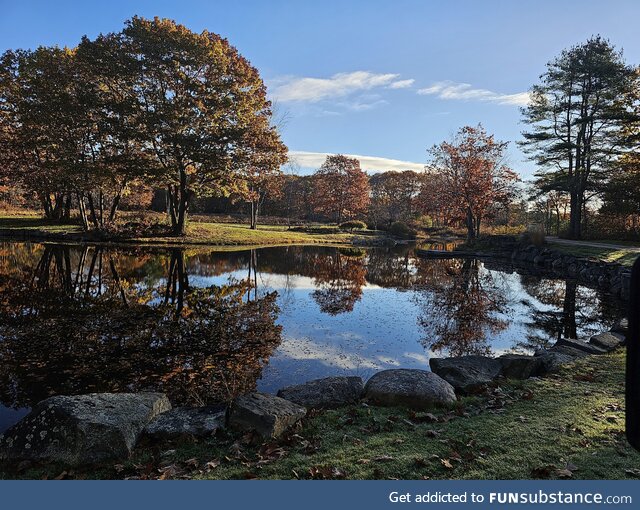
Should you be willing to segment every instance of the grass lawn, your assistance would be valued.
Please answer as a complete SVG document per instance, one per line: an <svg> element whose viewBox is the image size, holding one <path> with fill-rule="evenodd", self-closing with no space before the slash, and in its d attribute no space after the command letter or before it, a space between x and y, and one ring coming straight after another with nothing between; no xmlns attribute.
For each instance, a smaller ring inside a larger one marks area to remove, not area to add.
<svg viewBox="0 0 640 510"><path fill-rule="evenodd" d="M623 351L607 355L587 357L565 368L560 374L537 380L505 382L481 395L462 400L456 408L416 414L401 408L377 408L360 405L329 411L311 413L297 430L276 441L264 443L251 436L229 433L201 442L189 441L142 446L132 459L120 464L87 470L70 470L54 466L44 468L28 467L17 473L4 473L4 477L35 478L49 477L80 478L198 478L215 479L256 478L279 479L300 478L397 479L514 479L545 478L618 479L640 477L640 455L629 446L624 436L624 355Z"/></svg>
<svg viewBox="0 0 640 510"><path fill-rule="evenodd" d="M624 249L622 248L617 249L591 246L576 246L551 243L548 245L555 250L570 254L579 257L596 259L607 262L614 262L624 266L631 267L636 259L640 254L637 248Z"/></svg>
<svg viewBox="0 0 640 510"><path fill-rule="evenodd" d="M183 237L160 236L132 237L117 240L124 242L134 242L138 244L171 245L187 245L192 244L226 246L258 246L300 244L314 244L318 243L340 245L350 244L356 235L349 233L335 232L335 228L316 228L311 232L302 232L290 230L285 226L271 225L260 225L257 230L252 230L246 224L220 223L205 221L191 221L188 226L187 236ZM15 238L48 238L54 240L57 236L61 239L81 239L83 235L81 225L71 224L58 224L52 223L37 215L0 215L0 229L6 239Z"/></svg>

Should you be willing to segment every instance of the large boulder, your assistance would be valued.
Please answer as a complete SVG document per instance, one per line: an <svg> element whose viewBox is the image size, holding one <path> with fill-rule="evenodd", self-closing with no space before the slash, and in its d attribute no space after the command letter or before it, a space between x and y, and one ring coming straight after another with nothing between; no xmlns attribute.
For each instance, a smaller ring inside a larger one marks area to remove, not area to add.
<svg viewBox="0 0 640 510"><path fill-rule="evenodd" d="M161 440L172 439L191 436L194 437L208 437L214 435L217 430L225 427L226 417L226 406L221 405L217 406L195 407L194 408L182 407L172 409L159 415L150 422L144 429L145 434L153 439Z"/></svg>
<svg viewBox="0 0 640 510"><path fill-rule="evenodd" d="M297 404L276 396L262 393L252 393L236 398L233 403L230 410L228 423L230 427L240 430L255 431L265 438L272 438L280 436L287 429L296 423L306 415L306 409Z"/></svg>
<svg viewBox="0 0 640 510"><path fill-rule="evenodd" d="M457 390L464 392L472 392L489 383L499 376L502 370L502 365L497 359L476 355L446 358L430 358L429 363L432 371L447 381Z"/></svg>
<svg viewBox="0 0 640 510"><path fill-rule="evenodd" d="M497 358L497 360L501 365L501 375L510 379L526 379L538 373L541 361L538 357L516 354L505 354Z"/></svg>
<svg viewBox="0 0 640 510"><path fill-rule="evenodd" d="M284 388L278 391L277 396L306 407L309 408L332 408L354 403L358 401L362 395L364 387L361 377L328 377L307 382L307 383Z"/></svg>
<svg viewBox="0 0 640 510"><path fill-rule="evenodd" d="M564 346L584 352L588 354L603 354L608 351L589 343L576 339L561 338L557 341L556 345L560 346Z"/></svg>
<svg viewBox="0 0 640 510"><path fill-rule="evenodd" d="M572 355L561 348L553 348L548 350L542 349L535 352L535 357L539 359L539 364L537 372L535 375L543 375L547 373L554 373L560 370L562 366L575 360L576 356ZM580 351L576 351L582 355L588 355Z"/></svg>
<svg viewBox="0 0 640 510"><path fill-rule="evenodd" d="M448 382L432 372L414 369L392 369L382 371L375 374L368 380L365 389L365 395L372 403L385 406L404 406L418 410L428 409L438 405L448 404L457 401L454 389Z"/></svg>
<svg viewBox="0 0 640 510"><path fill-rule="evenodd" d="M69 465L89 464L128 457L146 425L159 414L169 410L172 406L166 396L160 393L97 393L75 396L54 396L38 403L26 417L0 436L0 460L13 462L23 460L58 462Z"/></svg>
<svg viewBox="0 0 640 510"><path fill-rule="evenodd" d="M617 348L623 344L625 340L625 336L623 334L612 332L605 332L591 337L589 343L599 348L607 351L611 351Z"/></svg>
<svg viewBox="0 0 640 510"><path fill-rule="evenodd" d="M565 345L556 344L549 349L549 351L566 355L575 360L575 359L585 357L591 354L581 349Z"/></svg>

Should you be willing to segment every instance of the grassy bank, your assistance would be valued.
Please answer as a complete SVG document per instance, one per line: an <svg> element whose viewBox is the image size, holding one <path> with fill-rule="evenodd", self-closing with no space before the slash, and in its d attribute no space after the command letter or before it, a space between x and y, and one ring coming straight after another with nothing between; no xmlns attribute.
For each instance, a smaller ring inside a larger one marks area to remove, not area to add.
<svg viewBox="0 0 640 510"><path fill-rule="evenodd" d="M640 254L637 247L621 248L598 247L594 246L565 245L556 243L549 243L549 246L555 250L582 258L588 258L608 262L617 263L627 267L631 267L636 259Z"/></svg>
<svg viewBox="0 0 640 510"><path fill-rule="evenodd" d="M478 396L464 399L455 408L415 414L405 409L357 406L310 414L299 428L280 440L264 443L251 436L226 433L211 440L142 445L132 459L123 463L89 470L70 470L54 466L44 468L28 467L17 473L4 473L5 477L46 478L195 478L218 479L250 478L447 479L513 479L544 478L619 479L640 477L640 455L631 449L624 438L624 352L585 358L554 376L536 380L506 382Z"/></svg>
<svg viewBox="0 0 640 510"><path fill-rule="evenodd" d="M183 237L172 237L161 232L153 235L127 235L100 239L104 241L160 245L189 245L244 246L260 246L298 244L327 244L344 245L351 244L357 234L337 232L335 228L315 228L310 232L292 230L282 225L260 225L257 230L250 229L248 225L207 221L192 221L188 226L187 235ZM8 239L87 240L94 241L98 239L87 235L78 224L60 224L52 223L36 215L0 215L0 238Z"/></svg>

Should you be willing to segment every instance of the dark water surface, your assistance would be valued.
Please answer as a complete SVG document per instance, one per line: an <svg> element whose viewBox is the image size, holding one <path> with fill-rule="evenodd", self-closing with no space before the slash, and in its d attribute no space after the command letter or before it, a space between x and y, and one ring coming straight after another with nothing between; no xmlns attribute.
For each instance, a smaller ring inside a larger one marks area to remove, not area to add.
<svg viewBox="0 0 640 510"><path fill-rule="evenodd" d="M176 406L221 401L254 389L275 393L280 387L330 375L359 375L364 378L381 369L400 367L427 369L430 356L527 352L549 344L561 335L580 338L605 330L622 315L622 304L612 297L569 280L550 279L495 261L468 259L425 260L415 257L412 247L361 250L324 247L292 247L234 251L215 251L210 248L176 249L123 248L27 243L0 243L0 431L17 422L37 401L52 395L107 391L164 390Z"/></svg>

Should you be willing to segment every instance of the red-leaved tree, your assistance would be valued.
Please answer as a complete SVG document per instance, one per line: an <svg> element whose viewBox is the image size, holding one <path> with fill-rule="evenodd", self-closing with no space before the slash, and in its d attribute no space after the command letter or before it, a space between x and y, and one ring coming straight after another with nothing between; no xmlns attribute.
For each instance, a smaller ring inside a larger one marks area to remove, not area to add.
<svg viewBox="0 0 640 510"><path fill-rule="evenodd" d="M518 179L517 174L504 164L504 155L508 143L495 140L493 135L489 135L482 126L466 126L460 129L451 141L445 141L433 147L429 151L432 157L431 171L434 177L433 182L440 202L449 204L458 217L466 223L468 240L479 236L482 221L497 203L507 203L515 194L515 183Z"/></svg>
<svg viewBox="0 0 640 510"><path fill-rule="evenodd" d="M365 173L361 170L359 160L342 155L330 155L316 172L313 177L313 187L312 200L314 212L330 218L337 223L364 215L367 211L370 200L368 179Z"/></svg>

